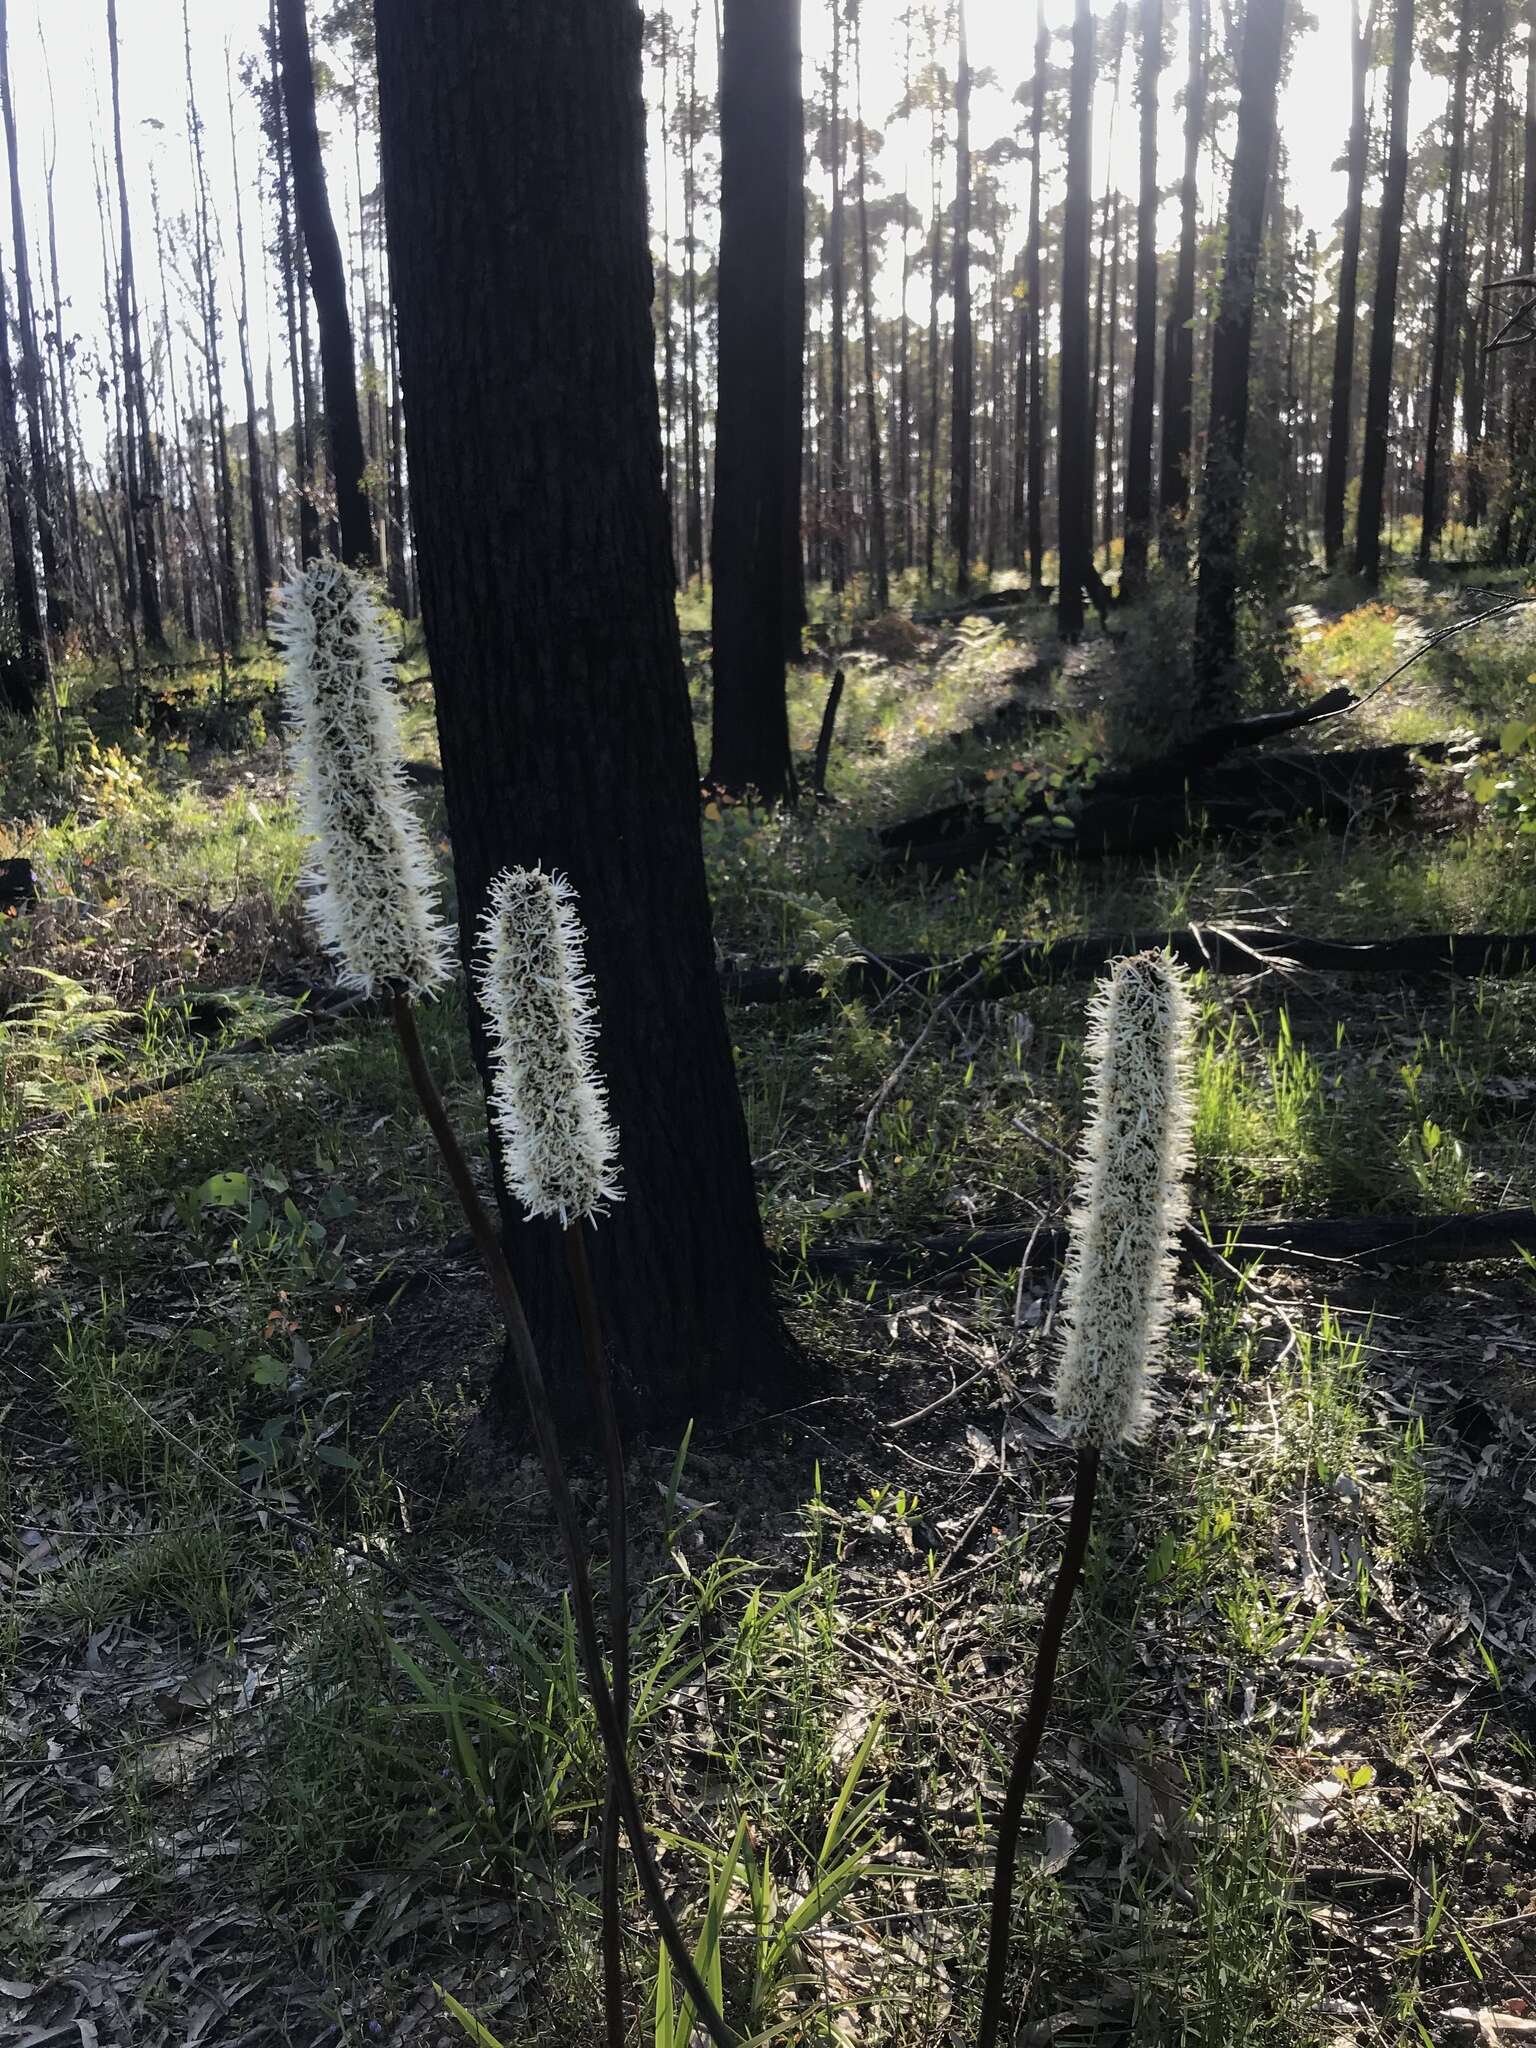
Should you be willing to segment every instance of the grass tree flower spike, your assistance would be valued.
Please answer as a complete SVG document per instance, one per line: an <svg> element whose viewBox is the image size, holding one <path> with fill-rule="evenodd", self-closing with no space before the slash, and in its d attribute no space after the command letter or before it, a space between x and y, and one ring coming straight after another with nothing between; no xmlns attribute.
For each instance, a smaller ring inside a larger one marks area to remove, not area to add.
<svg viewBox="0 0 1536 2048"><path fill-rule="evenodd" d="M1119 961L1096 994L1089 1019L1090 1106L1066 1284L1065 1341L1056 1382L1057 1411L1077 1446L1072 1508L1057 1575L1041 1620L1030 1697L1020 1725L999 1828L978 2048L996 2048L1006 2006L1014 1876L1024 1808L1050 1707L1065 1628L1088 1551L1102 1455L1133 1441L1148 1416L1148 1377L1169 1316L1176 1239L1186 1211L1183 1184L1191 1120L1188 1080L1189 1007L1180 969L1166 954L1146 953Z"/></svg>
<svg viewBox="0 0 1536 2048"><path fill-rule="evenodd" d="M1065 1339L1054 1389L1058 1414L1075 1439L1105 1452L1135 1440L1147 1422L1149 1382L1170 1313L1177 1238L1187 1212L1184 1175L1191 1117L1187 1064L1189 1006L1181 968L1166 954L1146 953L1119 961L1093 998L1086 1048L1090 1069L1090 1105L1064 1294Z"/></svg>
<svg viewBox="0 0 1536 2048"><path fill-rule="evenodd" d="M490 1028L493 1072L492 1100L509 1186L532 1217L557 1218L562 1226L598 1217L620 1194L617 1173L617 1141L593 1055L598 1023L574 889L565 877L536 868L505 870L492 884L480 935L479 990Z"/></svg>
<svg viewBox="0 0 1536 2048"><path fill-rule="evenodd" d="M283 586L272 627L284 657L284 694L298 735L295 753L301 815L316 844L311 870L311 912L325 945L340 959L344 980L367 995L386 989L420 995L444 983L451 974L452 941L438 908L431 853L413 806L401 756L398 710L390 686L391 650L376 599L367 581L334 559L321 558L303 567Z"/></svg>

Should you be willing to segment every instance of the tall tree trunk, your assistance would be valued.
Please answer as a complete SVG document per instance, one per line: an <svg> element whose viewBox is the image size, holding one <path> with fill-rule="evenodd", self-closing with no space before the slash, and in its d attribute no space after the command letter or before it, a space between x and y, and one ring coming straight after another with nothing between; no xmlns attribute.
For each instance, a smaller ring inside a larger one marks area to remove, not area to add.
<svg viewBox="0 0 1536 2048"><path fill-rule="evenodd" d="M1325 565L1332 571L1344 547L1345 509L1352 427L1351 414L1364 187L1368 148L1366 93L1376 8L1373 3L1370 24L1362 30L1359 0L1351 0L1352 107L1347 164L1347 190L1335 339L1323 521Z"/></svg>
<svg viewBox="0 0 1536 2048"><path fill-rule="evenodd" d="M826 256L830 298L831 363L830 482L831 589L841 594L847 580L849 515L846 311L846 246L844 192L844 145L841 66L844 0L832 0L832 56L828 137L831 187Z"/></svg>
<svg viewBox="0 0 1536 2048"><path fill-rule="evenodd" d="M1284 43L1287 0L1249 0L1244 26L1239 79L1240 99L1220 300L1213 334L1210 415L1200 514L1200 550L1195 653L1196 720L1213 723L1230 701L1236 657L1240 551L1246 490L1246 449L1255 293L1275 140L1278 90Z"/></svg>
<svg viewBox="0 0 1536 2048"><path fill-rule="evenodd" d="M719 277L719 380L713 557L714 593L712 783L735 793L754 791L770 802L794 796L785 687L786 506L791 489L785 421L790 398L788 280L792 206L787 172L800 92L800 0L727 0L721 90L722 181Z"/></svg>
<svg viewBox="0 0 1536 2048"><path fill-rule="evenodd" d="M902 265L898 337L897 408L895 477L899 514L896 531L898 568L904 572L912 566L915 550L911 447L912 414L911 393L911 322L907 311L912 268L911 253L909 160L904 156L902 207ZM910 1L903 15L904 41L902 105L910 105L912 97L912 35L914 8Z"/></svg>
<svg viewBox="0 0 1536 2048"><path fill-rule="evenodd" d="M1159 478L1160 545L1163 558L1184 561L1191 490L1194 437L1194 376L1199 157L1204 128L1208 81L1205 49L1208 0L1189 0L1187 77L1185 99L1183 171L1180 188L1181 226L1176 273L1165 338L1161 460Z"/></svg>
<svg viewBox="0 0 1536 2048"><path fill-rule="evenodd" d="M1076 0L1071 67L1064 230L1062 240L1060 414L1058 474L1059 557L1058 622L1064 640L1079 639L1084 621L1084 592L1092 570L1093 448L1089 352L1089 308L1094 22L1089 0Z"/></svg>
<svg viewBox="0 0 1536 2048"><path fill-rule="evenodd" d="M868 155L864 116L862 50L862 0L852 0L856 97L858 209L869 502L871 594L875 612L884 614L890 607L889 562L879 414L878 371L874 309L874 284L868 202Z"/></svg>
<svg viewBox="0 0 1536 2048"><path fill-rule="evenodd" d="M1452 333L1457 241L1461 203L1472 7L1461 10L1450 112L1450 135L1443 216L1438 259L1432 348L1429 379L1429 406L1424 479L1423 509L1418 555L1420 568L1426 567L1444 526L1445 494L1442 478L1454 405L1456 369Z"/></svg>
<svg viewBox="0 0 1536 2048"><path fill-rule="evenodd" d="M702 456L702 407L698 309L697 162L699 110L697 68L700 4L693 0L689 54L688 114L685 135L684 187L685 225L685 390L686 484L685 557L688 583L702 582L704 571L704 540Z"/></svg>
<svg viewBox="0 0 1536 2048"><path fill-rule="evenodd" d="M78 590L85 587L78 582L81 576L80 543L81 526L78 493L76 451L78 444L68 352L65 339L64 312L60 275L55 189L56 130L50 118L49 158L45 174L48 242L52 303L51 339L59 397L68 528L69 551Z"/></svg>
<svg viewBox="0 0 1536 2048"><path fill-rule="evenodd" d="M31 503L18 426L15 380L10 348L10 313L4 271L0 263L0 457L12 560L12 588L19 648L16 658L0 661L0 706L25 716L35 714L43 694L50 658L36 568Z"/></svg>
<svg viewBox="0 0 1536 2048"><path fill-rule="evenodd" d="M269 593L274 581L273 558L267 518L266 484L250 338L250 299L241 192L241 173L236 132L232 78L229 85L231 163L234 181L237 258L239 277L238 340L247 418L247 477L249 489L252 548L257 587L260 594L261 623L265 627Z"/></svg>
<svg viewBox="0 0 1536 2048"><path fill-rule="evenodd" d="M938 514L937 486L940 446L940 396L941 340L940 309L943 275L943 216L941 175L944 140L944 108L939 82L935 16L929 12L929 70L934 99L930 111L930 187L931 231L929 257L930 282L925 437L926 500L925 515L925 580L931 589L936 573Z"/></svg>
<svg viewBox="0 0 1536 2048"><path fill-rule="evenodd" d="M1122 600L1135 601L1146 588L1153 513L1153 450L1158 304L1157 220L1159 195L1157 134L1159 85L1162 66L1163 0L1141 0L1138 94L1140 117L1140 141L1135 294L1135 348L1125 494L1125 539L1120 588Z"/></svg>
<svg viewBox="0 0 1536 2048"><path fill-rule="evenodd" d="M122 125L119 48L116 0L107 0L108 28L115 159L121 236L117 289L117 314L121 348L126 430L123 439L125 488L132 533L132 562L138 575L134 596L145 639L153 648L164 644L153 514L155 491L154 456L145 391Z"/></svg>
<svg viewBox="0 0 1536 2048"><path fill-rule="evenodd" d="M801 49L798 43L798 11L795 48L788 61L790 71L786 171L788 182L788 245L786 250L784 440L784 583L783 628L785 659L791 663L802 660L804 629L808 621L803 546L803 454L807 304L806 255L807 215L806 188L806 142Z"/></svg>
<svg viewBox="0 0 1536 2048"><path fill-rule="evenodd" d="M698 823L698 782L666 539L647 244L638 7L582 0L511 16L501 0L422 9L417 0L377 0L381 128L425 627L434 676L466 967L492 878L508 862L565 869L578 889L603 1025L597 1049L620 1139L624 1199L593 1239L593 1258L623 1396L652 1423L727 1408L782 1378L783 1355L716 970ZM503 1194L507 1248L564 1417L584 1415L584 1385L558 1227L527 1222ZM789 7L778 20L773 88L783 95L797 21ZM727 102L744 83L730 35L767 11L758 0L726 33ZM782 128L772 154L777 251L784 249ZM769 439L781 447L778 412L769 408Z"/></svg>
<svg viewBox="0 0 1536 2048"><path fill-rule="evenodd" d="M283 93L296 214L305 249L318 323L332 483L336 497L341 555L352 566L376 566L376 537L366 492L363 440L358 400L356 364L343 257L328 196L317 119L305 0L276 0Z"/></svg>
<svg viewBox="0 0 1536 2048"><path fill-rule="evenodd" d="M1117 461L1117 395L1119 364L1118 334L1121 257L1121 227L1120 194L1115 192L1112 202L1112 232L1106 344L1107 365L1105 459L1102 548L1105 570L1110 567L1115 526Z"/></svg>
<svg viewBox="0 0 1536 2048"><path fill-rule="evenodd" d="M300 563L308 564L320 555L323 545L312 432L313 412L309 399L307 368L308 352L303 319L304 298L297 232L294 220L286 116L282 98L277 0L269 0L269 39L272 67L272 131L275 149L278 204L278 249L282 279L286 336L290 361L295 477L298 502L298 542Z"/></svg>
<svg viewBox="0 0 1536 2048"><path fill-rule="evenodd" d="M194 210L194 249L206 376L209 390L210 451L218 540L219 577L218 589L223 625L221 644L233 648L241 636L240 582L236 558L234 496L224 396L217 272L203 141L203 123L197 106L193 68L189 0L182 1L188 132L193 174Z"/></svg>
<svg viewBox="0 0 1536 2048"><path fill-rule="evenodd" d="M7 0L0 0L0 105L3 109L9 175L16 284L16 317L20 356L20 380L27 431L31 492L36 511L38 539L42 561L48 626L53 632L64 632L71 619L62 573L43 431L43 377L32 289L24 203L21 186L17 133L10 77Z"/></svg>
<svg viewBox="0 0 1536 2048"><path fill-rule="evenodd" d="M1494 558L1502 564L1511 561L1514 538L1514 517L1517 500L1525 497L1515 481L1529 467L1536 416L1536 370L1529 361L1529 351L1513 351L1519 359L1510 371L1506 436L1509 479L1502 494ZM1527 0L1526 87L1522 142L1522 173L1519 274L1530 275L1536 268L1536 0Z"/></svg>
<svg viewBox="0 0 1536 2048"><path fill-rule="evenodd" d="M1489 126L1481 280L1475 317L1469 311L1464 330L1464 434L1467 446L1467 524L1479 528L1487 511L1484 442L1490 405L1490 359L1491 313L1498 263L1504 159L1506 22L1504 0L1493 0L1485 25L1494 75L1494 103ZM1470 264L1463 275L1470 278Z"/></svg>
<svg viewBox="0 0 1536 2048"><path fill-rule="evenodd" d="M1390 442L1390 417L1395 347L1396 307L1408 167L1408 118L1413 56L1414 0L1396 0L1390 92L1390 120L1388 153L1381 209L1354 570L1373 588L1380 580L1381 537Z"/></svg>
<svg viewBox="0 0 1536 2048"><path fill-rule="evenodd" d="M1031 592L1038 596L1043 588L1045 465L1045 412L1041 241L1042 237L1042 157L1048 42L1043 0L1037 0L1034 76L1030 120L1031 150L1029 217L1026 263L1027 356L1029 417L1027 458L1028 522L1028 562Z"/></svg>
<svg viewBox="0 0 1536 2048"><path fill-rule="evenodd" d="M973 432L975 364L970 258L970 241L972 206L970 140L971 72L968 47L965 0L959 0L958 28L956 208L953 283L955 312L952 382L951 467L951 536L956 556L956 586L962 596L970 588L971 572L974 471Z"/></svg>

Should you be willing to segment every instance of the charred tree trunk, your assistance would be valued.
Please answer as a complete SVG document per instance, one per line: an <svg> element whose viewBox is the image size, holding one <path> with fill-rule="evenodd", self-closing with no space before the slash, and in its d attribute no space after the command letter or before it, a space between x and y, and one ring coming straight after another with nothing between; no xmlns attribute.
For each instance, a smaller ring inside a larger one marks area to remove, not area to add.
<svg viewBox="0 0 1536 2048"><path fill-rule="evenodd" d="M232 81L229 93L231 160L234 181L237 260L239 274L238 339L246 412L247 459L252 549L257 587L260 594L261 624L265 626L269 593L274 579L272 551L268 525L265 475L250 338L250 300L241 190L241 176L235 125Z"/></svg>
<svg viewBox="0 0 1536 2048"><path fill-rule="evenodd" d="M1080 638L1084 621L1084 591L1092 569L1093 448L1090 381L1089 321L1094 20L1088 0L1077 0L1073 34L1067 155L1066 209L1062 245L1060 414L1058 485L1060 571L1057 608L1060 632L1069 642Z"/></svg>
<svg viewBox="0 0 1536 2048"><path fill-rule="evenodd" d="M192 161L194 199L194 247L206 377L209 391L210 453L215 505L219 569L218 591L222 615L221 646L237 647L241 634L240 582L236 557L234 495L224 396L217 272L203 141L203 125L196 101L188 0L182 0L189 142Z"/></svg>
<svg viewBox="0 0 1536 2048"><path fill-rule="evenodd" d="M0 705L23 715L34 715L40 705L48 673L49 653L37 576L31 506L17 416L15 380L10 348L10 314L4 272L0 265L0 458L12 559L12 585L19 649L14 659L0 661Z"/></svg>
<svg viewBox="0 0 1536 2048"><path fill-rule="evenodd" d="M953 280L955 310L952 379L951 472L951 533L956 556L956 589L962 597L969 591L971 576L974 470L973 431L975 363L970 261L970 239L972 204L970 147L971 76L964 0L960 0L958 27L956 216Z"/></svg>
<svg viewBox="0 0 1536 2048"><path fill-rule="evenodd" d="M1254 303L1276 129L1277 99L1288 0L1249 0L1244 27L1240 74L1240 100L1221 293L1212 346L1210 422L1202 490L1195 660L1196 715L1210 721L1226 708L1236 656L1240 547L1246 488L1245 470Z"/></svg>
<svg viewBox="0 0 1536 2048"><path fill-rule="evenodd" d="M843 168L844 149L841 71L843 0L833 0L830 116L828 135L830 161L831 195L826 251L830 301L831 390L830 449L830 584L835 595L845 588L848 564L849 511L846 314L846 245Z"/></svg>
<svg viewBox="0 0 1536 2048"><path fill-rule="evenodd" d="M1180 189L1181 227L1176 274L1165 338L1161 458L1159 488L1160 543L1163 556L1184 560L1191 492L1194 439L1194 345L1196 273L1198 246L1198 169L1207 95L1206 40L1207 0L1189 0L1189 47L1184 120L1184 162Z"/></svg>
<svg viewBox="0 0 1536 2048"><path fill-rule="evenodd" d="M1162 54L1163 0L1142 0L1139 63L1140 146L1135 291L1135 348L1125 494L1125 538L1120 589L1123 600L1141 597L1146 587L1153 513L1153 452L1158 296L1157 230L1158 188L1157 120Z"/></svg>
<svg viewBox="0 0 1536 2048"><path fill-rule="evenodd" d="M1029 417L1026 464L1028 500L1028 563L1031 592L1038 596L1043 588L1045 459L1044 373L1042 332L1041 183L1048 42L1043 0L1037 6L1033 88L1030 119L1031 153L1029 220L1026 260L1027 369Z"/></svg>
<svg viewBox="0 0 1536 2048"><path fill-rule="evenodd" d="M68 630L70 611L63 580L43 430L43 375L32 289L25 214L21 187L17 134L10 78L7 3L0 0L0 104L3 108L9 176L16 287L16 318L20 355L20 379L27 433L31 490L35 508L45 590L48 628L56 633Z"/></svg>
<svg viewBox="0 0 1536 2048"><path fill-rule="evenodd" d="M719 281L719 381L713 545L714 605L712 783L735 794L753 791L771 803L794 795L785 686L786 507L792 490L785 423L790 405L788 267L783 255L791 246L790 156L800 90L799 0L731 0L726 11L721 103L722 181Z"/></svg>
<svg viewBox="0 0 1536 2048"><path fill-rule="evenodd" d="M134 598L141 618L145 642L158 649L165 644L159 585L154 519L155 480L153 443L150 432L143 369L122 125L119 50L116 0L107 0L115 163L120 222L120 251L117 281L117 314L121 351L126 423L123 437L125 494L129 509L132 537L131 562L137 571Z"/></svg>
<svg viewBox="0 0 1536 2048"><path fill-rule="evenodd" d="M797 31L793 53L788 57L789 76L788 139L786 173L788 180L788 246L786 251L784 441L784 646L786 661L797 662L803 657L803 633L808 619L803 548L803 463L807 297L806 262L806 147L801 54Z"/></svg>
<svg viewBox="0 0 1536 2048"><path fill-rule="evenodd" d="M878 614L888 611L890 603L888 540L879 412L878 371L874 306L874 285L868 201L868 151L864 123L862 49L862 0L853 0L859 234L867 454L869 477L870 580L872 605Z"/></svg>
<svg viewBox="0 0 1536 2048"><path fill-rule="evenodd" d="M1472 10L1466 6L1461 12L1450 112L1450 137L1446 174L1446 188L1438 260L1433 335L1429 383L1429 406L1424 479L1423 512L1418 550L1419 567L1427 566L1444 524L1445 494L1442 478L1453 411L1456 371L1452 329L1455 286L1457 242L1462 201L1461 186L1465 147L1466 105Z"/></svg>
<svg viewBox="0 0 1536 2048"><path fill-rule="evenodd" d="M652 1422L732 1407L781 1381L784 1361L713 954L688 697L680 656L663 494L647 243L638 7L585 0L510 15L502 0L421 9L416 0L377 0L381 131L424 618L434 675L466 966L492 877L509 862L566 869L579 891L603 1027L597 1050L621 1138L624 1199L592 1241L599 1286L626 1405ZM558 1227L528 1222L503 1194L506 1245L564 1420L584 1416L584 1382ZM795 18L786 8L775 40L776 92L787 84ZM771 155L782 252L782 128ZM743 82L728 32L727 91ZM486 294L487 277L538 284ZM779 414L764 407L776 448Z"/></svg>
<svg viewBox="0 0 1536 2048"><path fill-rule="evenodd" d="M1381 211L1354 569L1373 588L1380 579L1382 527L1389 451L1397 295L1408 166L1408 114L1413 55L1414 0L1396 0L1391 78L1389 143Z"/></svg>
<svg viewBox="0 0 1536 2048"><path fill-rule="evenodd" d="M1335 341L1323 518L1323 540L1326 566L1333 570L1344 547L1346 493L1352 428L1352 405L1359 264L1368 137L1367 132L1366 89L1370 60L1370 35L1361 25L1360 0L1352 0L1352 111L1348 153L1348 176Z"/></svg>
<svg viewBox="0 0 1536 2048"><path fill-rule="evenodd" d="M352 566L376 567L376 538L365 486L364 450L358 399L356 364L343 257L328 196L318 125L305 0L275 0L281 58L281 74L295 209L307 259L318 324L332 485L336 497L341 555Z"/></svg>

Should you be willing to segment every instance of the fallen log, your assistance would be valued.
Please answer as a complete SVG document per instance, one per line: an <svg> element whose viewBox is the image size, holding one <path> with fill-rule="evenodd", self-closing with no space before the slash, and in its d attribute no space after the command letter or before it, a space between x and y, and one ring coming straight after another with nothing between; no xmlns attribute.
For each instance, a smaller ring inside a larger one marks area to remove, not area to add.
<svg viewBox="0 0 1536 2048"><path fill-rule="evenodd" d="M1093 799L1165 797L1182 791L1193 774L1216 767L1230 754L1301 729L1350 708L1356 700L1349 689L1341 686L1301 709L1255 715L1208 728L1178 748L1144 763L1112 769L1098 776L1089 794ZM978 806L963 799L924 815L882 828L878 837L888 847L928 843L949 836L975 820ZM1008 729L1008 721L1021 707L1011 704L962 732L960 739L996 737ZM1020 683L1050 670L1040 663L1017 679Z"/></svg>
<svg viewBox="0 0 1536 2048"><path fill-rule="evenodd" d="M1293 748L1191 772L1174 790L1128 794L1103 777L1070 809L1036 807L998 816L968 801L886 830L882 866L922 865L948 874L1007 849L1024 862L1047 861L1063 850L1084 857L1143 854L1174 849L1193 837L1237 837L1267 833L1313 819L1336 831L1354 827L1364 815L1386 817L1418 788L1417 763L1446 758L1450 744L1438 742L1422 746L1391 744L1325 753Z"/></svg>
<svg viewBox="0 0 1536 2048"><path fill-rule="evenodd" d="M832 986L838 995L885 995L905 985L926 996L943 998L974 982L977 1001L1013 994L1040 982L1095 979L1116 958L1148 950L1168 950L1185 966L1225 975L1302 970L1334 974L1425 976L1440 974L1507 978L1536 968L1536 933L1431 933L1362 941L1336 940L1259 927L1189 926L1177 930L1123 934L1103 933L1068 939L1027 941L975 951L946 962L924 955L857 955L838 970ZM725 998L745 1006L819 999L828 978L819 970L798 964L727 970L720 977Z"/></svg>
<svg viewBox="0 0 1536 2048"><path fill-rule="evenodd" d="M1181 1235L1181 1256L1189 1267L1244 1265L1253 1261L1306 1266L1351 1266L1368 1261L1448 1264L1513 1257L1536 1248L1536 1208L1510 1208L1449 1216L1373 1215L1218 1224L1209 1236L1190 1226ZM798 1264L814 1278L934 1285L962 1282L979 1264L1003 1272L1025 1264L1045 1272L1061 1267L1070 1240L1066 1227L1005 1226L949 1232L908 1242L854 1241L810 1248Z"/></svg>

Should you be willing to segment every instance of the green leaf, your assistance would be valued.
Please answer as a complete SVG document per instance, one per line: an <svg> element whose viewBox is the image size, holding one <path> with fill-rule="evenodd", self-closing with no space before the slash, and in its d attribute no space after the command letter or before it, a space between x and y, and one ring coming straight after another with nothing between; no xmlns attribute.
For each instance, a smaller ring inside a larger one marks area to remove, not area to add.
<svg viewBox="0 0 1536 2048"><path fill-rule="evenodd" d="M214 1174L204 1181L196 1191L194 1199L199 1206L221 1209L242 1209L249 1204L251 1189L250 1178L245 1172L227 1171Z"/></svg>
<svg viewBox="0 0 1536 2048"><path fill-rule="evenodd" d="M286 1383L289 1371L288 1365L273 1356L265 1354L256 1360L250 1369L250 1377L255 1384L266 1387L278 1386Z"/></svg>
<svg viewBox="0 0 1536 2048"><path fill-rule="evenodd" d="M348 1472L360 1472L363 1468L360 1461L349 1452L328 1444L322 1444L315 1447L314 1455L317 1461Z"/></svg>

